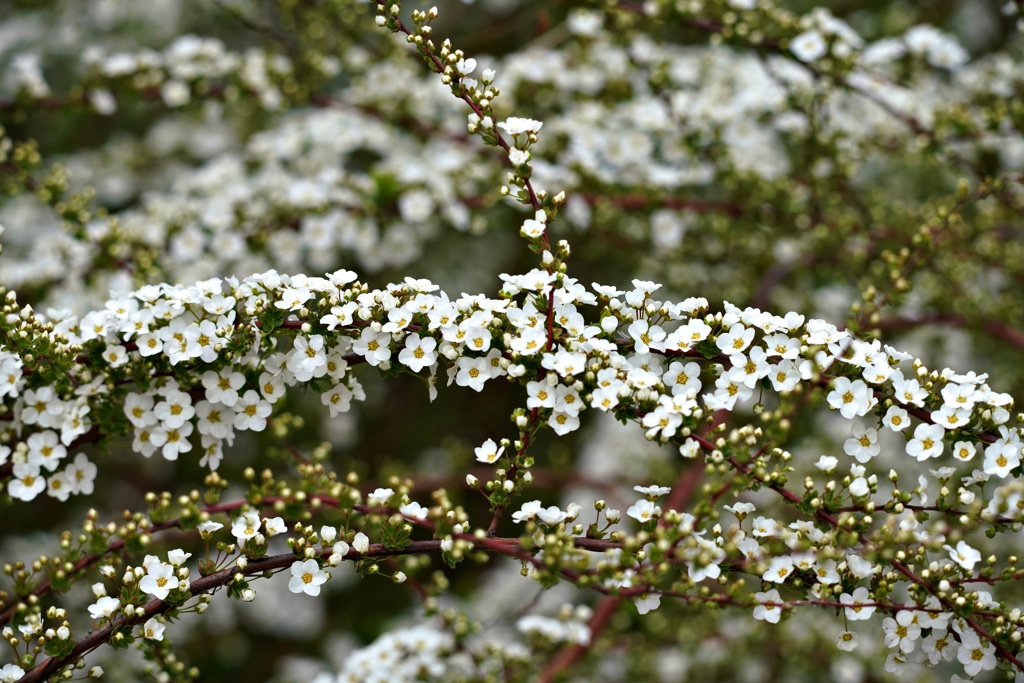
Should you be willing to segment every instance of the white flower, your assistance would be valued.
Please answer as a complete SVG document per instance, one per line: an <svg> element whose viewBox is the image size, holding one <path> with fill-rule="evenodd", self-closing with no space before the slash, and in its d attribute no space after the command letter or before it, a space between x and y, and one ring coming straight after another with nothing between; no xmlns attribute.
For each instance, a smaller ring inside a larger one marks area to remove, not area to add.
<svg viewBox="0 0 1024 683"><path fill-rule="evenodd" d="M521 150L512 146L509 150L508 155L510 161L513 166L520 166L528 163L531 157L530 153L525 150Z"/></svg>
<svg viewBox="0 0 1024 683"><path fill-rule="evenodd" d="M833 391L828 394L827 401L832 408L839 410L843 417L851 419L855 416L864 416L877 402L867 384L861 380L850 381L847 377L838 377L833 384Z"/></svg>
<svg viewBox="0 0 1024 683"><path fill-rule="evenodd" d="M229 369L224 369L219 374L209 370L203 374L202 379L205 390L206 399L212 403L220 403L228 407L234 407L239 398L238 391L245 383L245 376L239 372L233 372Z"/></svg>
<svg viewBox="0 0 1024 683"><path fill-rule="evenodd" d="M223 405L204 400L196 404L197 427L200 434L204 436L210 436L219 440L232 439L234 435L233 423L235 412Z"/></svg>
<svg viewBox="0 0 1024 683"><path fill-rule="evenodd" d="M287 531L284 521L281 517L275 517L273 518L264 518L263 521L267 536L271 537L278 535Z"/></svg>
<svg viewBox="0 0 1024 683"><path fill-rule="evenodd" d="M558 435L562 436L579 428L580 422L578 416L560 411L553 411L548 420L548 424Z"/></svg>
<svg viewBox="0 0 1024 683"><path fill-rule="evenodd" d="M634 602L640 615L644 615L656 609L660 606L661 596L659 593L646 593L634 598Z"/></svg>
<svg viewBox="0 0 1024 683"><path fill-rule="evenodd" d="M162 99L167 106L173 108L182 106L186 104L190 101L191 95L188 85L177 80L169 80L162 86L160 91Z"/></svg>
<svg viewBox="0 0 1024 683"><path fill-rule="evenodd" d="M373 506L385 506L394 492L391 488L378 488L368 495L367 500L368 505Z"/></svg>
<svg viewBox="0 0 1024 683"><path fill-rule="evenodd" d="M107 347L103 354L104 360L113 368L120 367L128 362L128 356L124 347L119 344L107 345Z"/></svg>
<svg viewBox="0 0 1024 683"><path fill-rule="evenodd" d="M124 411L126 416L133 425L140 428L156 424L157 420L156 416L152 411L154 404L154 397L150 394L145 394L129 393L126 398Z"/></svg>
<svg viewBox="0 0 1024 683"><path fill-rule="evenodd" d="M895 391L895 398L902 403L913 405L917 407L924 407L924 402L929 393L920 385L916 379L904 379L901 373L893 373L892 378L892 384Z"/></svg>
<svg viewBox="0 0 1024 683"><path fill-rule="evenodd" d="M779 622L782 614L782 608L784 604L777 589L772 589L766 592L759 592L755 593L755 601L758 603L754 610L753 615L755 619L762 620L775 624Z"/></svg>
<svg viewBox="0 0 1024 683"><path fill-rule="evenodd" d="M458 61L455 66L456 70L463 76L468 76L477 68L477 60L472 58L466 58Z"/></svg>
<svg viewBox="0 0 1024 683"><path fill-rule="evenodd" d="M335 306L331 308L331 313L321 318L321 323L327 325L329 331L333 331L339 326L345 326L349 325L353 322L352 315L359 307L356 302L349 302L340 306Z"/></svg>
<svg viewBox="0 0 1024 683"><path fill-rule="evenodd" d="M977 386L969 383L957 384L951 382L942 388L941 395L945 404L950 406L955 409L961 408L966 409L972 409L980 393L976 393Z"/></svg>
<svg viewBox="0 0 1024 683"><path fill-rule="evenodd" d="M799 382L801 378L799 368L794 361L786 359L775 365L770 366L768 372L767 377L772 383L774 390L781 392L787 392L792 391Z"/></svg>
<svg viewBox="0 0 1024 683"><path fill-rule="evenodd" d="M855 422L852 427L852 434L851 438L847 439L844 444L844 449L847 454L855 457L858 462L863 463L869 462L873 458L881 452L876 429L865 426L859 422Z"/></svg>
<svg viewBox="0 0 1024 683"><path fill-rule="evenodd" d="M475 391L479 392L483 390L484 384L487 380L491 378L490 365L490 361L485 357L474 357L462 356L457 360L456 365L458 369L455 379L457 385L471 388Z"/></svg>
<svg viewBox="0 0 1024 683"><path fill-rule="evenodd" d="M684 363L678 361L671 363L663 376L663 380L666 386L671 388L673 395L685 394L691 390L695 393L699 393L702 387L700 376L701 370L699 365L694 362Z"/></svg>
<svg viewBox="0 0 1024 683"><path fill-rule="evenodd" d="M362 532L358 532L355 536L353 541L352 546L358 553L364 554L369 551L369 540L366 534Z"/></svg>
<svg viewBox="0 0 1024 683"><path fill-rule="evenodd" d="M187 553L180 549L173 549L168 552L168 560L170 564L176 567L180 567L191 555L191 553Z"/></svg>
<svg viewBox="0 0 1024 683"><path fill-rule="evenodd" d="M474 449L475 454L478 461L483 463L492 464L500 458L504 450L504 447L498 448L496 443L491 439L487 439L481 446Z"/></svg>
<svg viewBox="0 0 1024 683"><path fill-rule="evenodd" d="M344 541L337 541L332 546L332 550L329 561L333 566L337 566L341 561L350 551L350 546Z"/></svg>
<svg viewBox="0 0 1024 683"><path fill-rule="evenodd" d="M700 443L694 439L688 437L679 448L680 455L685 458L690 459L695 458L699 455L701 448Z"/></svg>
<svg viewBox="0 0 1024 683"><path fill-rule="evenodd" d="M510 117L505 121L497 123L497 127L514 136L526 133L538 133L544 123L531 119L514 117Z"/></svg>
<svg viewBox="0 0 1024 683"><path fill-rule="evenodd" d="M850 572L857 578L865 579L879 572L880 568L869 561L857 555L851 554L847 556L847 564Z"/></svg>
<svg viewBox="0 0 1024 683"><path fill-rule="evenodd" d="M303 593L313 596L319 595L321 585L327 581L328 576L320 567L315 559L309 559L304 561L295 561L291 566L291 576L288 586L290 591L294 593Z"/></svg>
<svg viewBox="0 0 1024 683"><path fill-rule="evenodd" d="M514 522L521 523L532 520L542 508L542 504L539 500L535 500L524 503L519 511L513 513L512 518Z"/></svg>
<svg viewBox="0 0 1024 683"><path fill-rule="evenodd" d="M146 333L136 338L136 343L139 354L143 357L148 357L161 352L163 347L163 341L154 333Z"/></svg>
<svg viewBox="0 0 1024 683"><path fill-rule="evenodd" d="M399 512L406 517L414 519L425 520L429 512L429 509L422 506L416 500L399 507Z"/></svg>
<svg viewBox="0 0 1024 683"><path fill-rule="evenodd" d="M626 515L642 523L648 522L658 518L661 514L661 508L657 506L651 501L645 498L638 501L626 510Z"/></svg>
<svg viewBox="0 0 1024 683"><path fill-rule="evenodd" d="M155 618L151 618L143 625L143 634L146 639L161 641L163 637L166 626Z"/></svg>
<svg viewBox="0 0 1024 683"><path fill-rule="evenodd" d="M65 446L61 445L57 434L52 429L30 435L26 443L28 450L28 463L53 472L67 453Z"/></svg>
<svg viewBox="0 0 1024 683"><path fill-rule="evenodd" d="M231 531L232 535L236 538L239 544L243 544L251 538L255 538L262 523L257 512L249 511L233 520Z"/></svg>
<svg viewBox="0 0 1024 683"><path fill-rule="evenodd" d="M756 510L756 506L754 504L745 502L738 502L731 506L727 505L722 507L731 513L741 520Z"/></svg>
<svg viewBox="0 0 1024 683"><path fill-rule="evenodd" d="M61 471L47 479L47 493L52 497L56 498L61 501L66 501L72 492L72 486L66 471Z"/></svg>
<svg viewBox="0 0 1024 683"><path fill-rule="evenodd" d="M177 587L178 581L174 574L174 567L170 565L157 562L153 562L148 566L146 576L143 577L139 584L140 589L144 592L153 596L161 600L165 600L171 590Z"/></svg>
<svg viewBox="0 0 1024 683"><path fill-rule="evenodd" d="M14 498L27 502L32 500L47 487L46 479L41 474L38 466L25 462L15 462L13 469L13 477L8 484L8 493Z"/></svg>
<svg viewBox="0 0 1024 683"><path fill-rule="evenodd" d="M766 360L767 356L763 349L759 347L752 347L749 356L743 352L730 355L730 360L734 367L729 370L728 374L730 379L734 382L745 385L749 388L754 388L760 379L769 375L771 368ZM784 378L781 384L785 384Z"/></svg>
<svg viewBox="0 0 1024 683"><path fill-rule="evenodd" d="M359 338L353 343L352 350L366 359L367 363L375 367L391 358L391 351L390 344L392 339L389 333L373 331L372 327L365 327Z"/></svg>
<svg viewBox="0 0 1024 683"><path fill-rule="evenodd" d="M215 323L210 320L202 320L198 324L194 323L190 325L183 331L184 345L184 354L190 358L198 358L207 363L212 362L218 358L219 354L217 347L223 345L226 340L218 335Z"/></svg>
<svg viewBox="0 0 1024 683"><path fill-rule="evenodd" d="M827 473L834 471L838 463L838 459L832 456L825 455L821 455L815 465L815 467Z"/></svg>
<svg viewBox="0 0 1024 683"><path fill-rule="evenodd" d="M406 344L399 356L399 362L408 367L414 372L418 372L434 364L437 360L437 355L435 351L437 347L437 341L431 337L421 337L414 332L406 338Z"/></svg>
<svg viewBox="0 0 1024 683"><path fill-rule="evenodd" d="M1021 443L1010 443L1000 440L987 446L985 450L985 459L983 469L988 474L1004 478L1008 476L1012 470L1018 467L1021 462Z"/></svg>
<svg viewBox="0 0 1024 683"><path fill-rule="evenodd" d="M333 417L346 412L350 409L353 393L346 384L337 384L332 389L321 394L321 400L322 404L328 407L330 416Z"/></svg>
<svg viewBox="0 0 1024 683"><path fill-rule="evenodd" d="M220 523L211 521L206 521L199 524L197 528L201 535L205 539L209 539L213 533L223 528L224 525Z"/></svg>
<svg viewBox="0 0 1024 683"><path fill-rule="evenodd" d="M14 683L19 680L25 675L25 671L20 667L14 664L6 664L0 668L0 683Z"/></svg>
<svg viewBox="0 0 1024 683"><path fill-rule="evenodd" d="M944 545L943 549L947 550L951 558L959 565L968 572L972 572L975 564L981 560L981 553L963 541L959 541L955 549L948 545Z"/></svg>
<svg viewBox="0 0 1024 683"><path fill-rule="evenodd" d="M850 494L855 497L860 497L867 496L870 492L868 481L863 477L856 477L851 482L849 488Z"/></svg>
<svg viewBox="0 0 1024 683"><path fill-rule="evenodd" d="M910 421L906 410L895 405L891 404L881 422L887 427L896 432L900 432L910 426Z"/></svg>
<svg viewBox="0 0 1024 683"><path fill-rule="evenodd" d="M288 287L281 291L279 300L274 303L276 308L289 311L298 311L313 295L310 289L305 287Z"/></svg>
<svg viewBox="0 0 1024 683"><path fill-rule="evenodd" d="M650 326L647 320L637 320L632 323L626 331L634 341L634 349L636 353L641 354L649 353L652 345L657 348L661 348L659 344L665 339L666 335L665 331L659 326Z"/></svg>
<svg viewBox="0 0 1024 683"><path fill-rule="evenodd" d="M958 661L963 664L965 673L969 676L975 676L982 671L993 670L997 664L994 645L987 641L981 643L979 636L972 631L966 631L961 634L961 642L957 654Z"/></svg>
<svg viewBox="0 0 1024 683"><path fill-rule="evenodd" d="M793 562L790 556L773 557L767 570L763 573L762 578L765 581L769 581L777 583L783 583L793 572Z"/></svg>
<svg viewBox="0 0 1024 683"><path fill-rule="evenodd" d="M817 60L824 56L828 51L828 47L822 34L816 30L808 30L794 37L790 42L790 50L797 59L804 62L812 62Z"/></svg>
<svg viewBox="0 0 1024 683"><path fill-rule="evenodd" d="M919 424L915 430L914 437L907 444L905 452L921 461L941 455L943 448L944 428L940 425Z"/></svg>
<svg viewBox="0 0 1024 683"><path fill-rule="evenodd" d="M884 641L886 646L890 648L897 648L904 653L912 652L916 645L915 641L920 637L921 629L914 612L910 610L904 610L897 613L894 618L888 617L884 619L882 625L885 636Z"/></svg>
<svg viewBox="0 0 1024 683"><path fill-rule="evenodd" d="M99 619L111 617L120 606L120 601L112 597L102 597L97 600L97 602L89 606L88 610L92 619Z"/></svg>
<svg viewBox="0 0 1024 683"><path fill-rule="evenodd" d="M272 405L263 399L256 391L249 389L240 399L236 407L237 411L234 418L234 427L239 430L263 431L266 427L266 419L272 412Z"/></svg>
<svg viewBox="0 0 1024 683"><path fill-rule="evenodd" d="M729 355L742 352L747 348L752 341L755 333L754 328L747 328L738 323L729 328L728 332L719 335L716 340L716 344L723 354Z"/></svg>
<svg viewBox="0 0 1024 683"><path fill-rule="evenodd" d="M154 409L154 414L161 422L163 427L167 429L178 429L195 415L195 409L189 394L178 390L172 390L166 393L165 400L157 404Z"/></svg>
<svg viewBox="0 0 1024 683"><path fill-rule="evenodd" d="M841 578L837 570L837 565L836 560L817 561L814 570L813 570L819 583L826 585L831 585L839 582Z"/></svg>
<svg viewBox="0 0 1024 683"><path fill-rule="evenodd" d="M666 495L671 491L670 487L652 485L650 486L634 486L633 490L646 496L657 498ZM743 503L739 503L736 505L744 505Z"/></svg>
<svg viewBox="0 0 1024 683"><path fill-rule="evenodd" d="M840 597L840 602L845 606L844 610L847 619L851 621L858 621L870 619L877 607L865 605L864 603L873 602L867 588L863 587L858 587L852 594L846 593L842 593Z"/></svg>
<svg viewBox="0 0 1024 683"><path fill-rule="evenodd" d="M858 633L847 631L843 631L840 635L838 640L837 647L842 650L848 652L853 651L858 646Z"/></svg>
<svg viewBox="0 0 1024 683"><path fill-rule="evenodd" d="M176 428L164 427L158 427L153 429L150 435L150 443L154 446L160 448L164 458L171 461L176 460L179 454L190 451L192 446L188 438L194 430L193 423L185 422Z"/></svg>
<svg viewBox="0 0 1024 683"><path fill-rule="evenodd" d="M552 526L559 524L564 521L569 514L556 506L550 506L547 508L542 508L537 511L536 516L545 524Z"/></svg>
<svg viewBox="0 0 1024 683"><path fill-rule="evenodd" d="M545 232L545 224L533 219L526 219L521 227L520 234L525 237L532 239L539 238Z"/></svg>
<svg viewBox="0 0 1024 683"><path fill-rule="evenodd" d="M967 462L973 458L975 453L974 444L967 441L957 441L953 446L953 457L954 457L961 462Z"/></svg>
<svg viewBox="0 0 1024 683"><path fill-rule="evenodd" d="M941 425L947 430L951 430L965 428L971 420L971 410L966 408L954 408L948 405L943 405L940 409L932 412L931 417L934 422Z"/></svg>

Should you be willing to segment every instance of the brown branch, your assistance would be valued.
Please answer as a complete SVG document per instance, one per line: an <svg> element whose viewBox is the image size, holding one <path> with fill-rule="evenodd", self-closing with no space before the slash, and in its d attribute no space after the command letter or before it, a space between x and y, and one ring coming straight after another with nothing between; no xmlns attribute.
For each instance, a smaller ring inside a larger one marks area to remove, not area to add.
<svg viewBox="0 0 1024 683"><path fill-rule="evenodd" d="M158 599L154 599L141 606L134 617L123 616L116 618L107 625L92 632L76 643L70 654L59 658L51 657L39 664L20 679L20 683L37 683L45 680L110 640L115 631L138 624L152 617L176 609L175 605ZM264 572L288 567L299 558L291 553L250 560L245 570L239 570L235 564L213 574L191 581L189 590L191 597L214 592L232 583L236 574L240 573L248 577L259 575ZM408 546L398 550L386 548L383 544L374 544L363 554L351 549L344 559L350 561L439 552L441 541L437 540L412 541ZM522 549L521 538L493 538L479 539L465 533L458 536L471 542L477 548L530 561L539 567L543 567L543 562ZM577 538L573 540L577 547L595 552L603 552L610 548L621 547L617 543L595 539ZM327 558L334 550L329 548L319 551L320 558ZM567 571L562 572L570 579Z"/></svg>
<svg viewBox="0 0 1024 683"><path fill-rule="evenodd" d="M26 673L19 683L37 683L45 680L111 639L115 631L136 625L150 618L176 609L176 605L154 598L143 605L133 617L122 616L114 619L105 626L93 631L77 642L70 654L62 657L50 657ZM232 583L236 574L241 573L245 576L255 576L267 571L286 568L299 559L291 553L251 560L244 572L233 565L216 573L191 581L189 590L191 597L216 591ZM344 559L352 561L377 557L387 557L437 551L441 541L415 541L402 550L390 550L379 544L372 545L364 555L352 550ZM333 553L330 548L319 552L322 558Z"/></svg>

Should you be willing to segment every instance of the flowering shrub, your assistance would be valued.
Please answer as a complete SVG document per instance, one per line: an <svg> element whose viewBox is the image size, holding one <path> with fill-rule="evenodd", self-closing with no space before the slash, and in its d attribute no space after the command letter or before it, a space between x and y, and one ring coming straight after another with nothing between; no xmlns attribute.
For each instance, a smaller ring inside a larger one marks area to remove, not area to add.
<svg viewBox="0 0 1024 683"><path fill-rule="evenodd" d="M1004 6L1004 39L968 51L955 36L882 8L846 20L820 8L801 15L767 0L618 3L538 11L535 39L472 54L444 36L487 35L468 14L349 2L94 3L82 14L61 5L15 11L0 36L0 141L3 313L0 323L0 475L4 495L1 681L147 677L159 681L276 676L279 680L766 680L805 678L947 680L1023 675L1020 577L1024 418L1012 400L1024 388L1021 219L1024 214L1024 66L1020 65L1019 2ZM296 639L292 655L259 643Z"/></svg>

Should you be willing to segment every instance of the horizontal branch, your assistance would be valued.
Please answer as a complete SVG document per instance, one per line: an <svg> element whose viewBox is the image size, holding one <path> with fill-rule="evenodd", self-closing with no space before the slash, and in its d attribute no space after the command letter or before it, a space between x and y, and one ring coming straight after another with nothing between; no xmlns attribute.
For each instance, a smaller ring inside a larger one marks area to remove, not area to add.
<svg viewBox="0 0 1024 683"><path fill-rule="evenodd" d="M19 683L38 683L52 676L110 640L116 631L139 624L150 618L174 610L177 606L163 600L153 599L138 608L132 617L125 616L117 617L106 625L91 632L79 641L67 656L48 658L26 673ZM232 583L238 574L248 577L259 575L267 571L282 569L301 559L291 552L264 558L250 559L246 568L240 571L234 564L218 572L192 581L189 590L191 597L214 592ZM351 549L344 559L353 562L366 559L377 559L427 553L440 554L441 540L412 541L408 546L400 549L387 548L382 544L372 544L364 554ZM502 554L539 563L543 567L543 562L524 550L520 538L492 538L480 539L462 533L459 537L473 542L476 547L485 551ZM576 547L597 552L620 547L618 543L597 539L575 538ZM332 554L333 550L329 548L317 553L322 559Z"/></svg>

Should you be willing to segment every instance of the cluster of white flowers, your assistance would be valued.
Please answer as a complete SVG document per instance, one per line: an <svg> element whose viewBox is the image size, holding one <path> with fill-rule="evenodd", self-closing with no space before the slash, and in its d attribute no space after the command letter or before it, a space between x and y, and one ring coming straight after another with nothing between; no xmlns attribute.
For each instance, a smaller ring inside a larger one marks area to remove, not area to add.
<svg viewBox="0 0 1024 683"><path fill-rule="evenodd" d="M449 656L456 645L451 633L426 624L405 628L393 629L370 645L351 654L338 674L322 674L313 679L315 683L339 683L412 682L420 680L425 675L439 681L449 672L449 668L457 664L463 672L473 670L467 661L452 660Z"/></svg>
<svg viewBox="0 0 1024 683"><path fill-rule="evenodd" d="M18 500L29 501L45 489L53 497L65 502L72 494L92 494L97 469L84 453L79 453L61 470L57 471L68 455L68 447L91 426L87 416L90 410L84 393L72 399L64 400L57 397L52 387L44 386L35 390L26 388L18 405L21 424L41 428L15 444L13 449L7 445L0 445L0 466L10 460L13 464L13 477L8 486L8 492ZM24 385L23 363L17 355L0 348L0 371L5 379L2 385L4 395L13 398L19 396Z"/></svg>
<svg viewBox="0 0 1024 683"><path fill-rule="evenodd" d="M586 623L590 615L590 610L584 607L574 609L564 610L563 618L554 618L536 614L527 615L519 619L516 623L516 629L522 634L539 636L552 643L564 643L588 646L591 639L591 632Z"/></svg>
<svg viewBox="0 0 1024 683"><path fill-rule="evenodd" d="M147 595L160 601L167 600L173 591L187 595L190 588L190 569L184 565L192 554L179 549L168 551L167 562L154 555L146 555L140 567L126 566L122 580L125 588L120 599L107 594L107 587L102 581L92 585L92 592L97 601L88 606L89 616L94 620L114 619L122 615L129 618L143 613L141 603ZM162 640L166 626L162 620L156 616L139 625L139 633L143 638L151 640ZM110 579L115 579L115 570L111 565L101 566L101 574Z"/></svg>
<svg viewBox="0 0 1024 683"><path fill-rule="evenodd" d="M116 83L121 78L139 87L158 88L163 102L170 108L182 106L190 102L192 83L225 79L230 76L237 80L241 86L257 95L262 106L270 110L276 110L281 106L283 98L277 84L283 76L291 74L293 65L283 55L269 55L263 51L252 48L243 55L231 51L218 39L188 35L178 37L162 51L120 52L109 54L100 46L94 46L83 53L82 58L87 71L94 71L97 77ZM103 115L113 114L117 106L107 88L98 88L90 94L94 107Z"/></svg>
<svg viewBox="0 0 1024 683"><path fill-rule="evenodd" d="M943 113L985 98L980 82L1002 92L1020 83L1011 66L983 59L952 74L915 72L914 80L895 82L895 55L883 62L868 44L863 67L848 76L855 89L821 89L811 72L779 55L763 60L727 49L685 48L656 42L625 48L603 34L570 66L561 52L538 50L512 55L497 64L507 93L552 86L562 94L545 119L547 139L528 152L520 143L539 131L539 121L514 117L495 126L513 137L514 164L531 161L537 182L581 193L571 200L567 218L584 228L592 211L584 198L596 179L623 194L652 187L675 191L714 184L724 171L707 158L712 141L724 143L730 173L738 169L769 180L790 171L786 144L818 125L844 140L836 152L850 173L865 163L878 139L913 152L905 123L857 91L862 91L926 125ZM173 190L147 193L141 207L119 214L117 230L143 245L169 251L159 265L168 281L192 281L231 271L240 275L273 267L322 269L341 254L353 254L366 271L406 264L421 255L441 223L463 230L471 228L469 207L499 175L499 166L473 150L403 133L365 112L413 108L425 120L450 120L454 114L452 98L426 86L398 96L375 87L377 83L417 80L410 64L386 61L356 73L349 88L331 99L363 109L336 107L292 114L250 140L244 149L222 156L176 180ZM180 85L194 78L220 78L251 57L229 51L216 39L184 36L159 53L104 55L99 47L89 59L100 75L168 70L169 83ZM84 244L61 234L0 267L4 280L15 285L49 281L86 270L102 251L101 240L112 228L96 220L89 231L95 243ZM847 53L862 42L848 26L823 9L805 17L809 31L793 41L795 53L805 41ZM623 65L634 61L646 71L670 74L673 90L666 95L639 81L620 103L595 108L593 95L622 76ZM650 218L651 243L670 249L680 246L690 214L668 209ZM1008 130L979 134L978 147L998 153L1005 171L1022 168L1024 152L1018 137ZM961 48L933 29L917 26L899 41L909 53L946 54ZM397 200L398 220L384 211L365 212L379 192L382 174L392 177L406 189ZM823 98L829 116L812 122L805 112L786 108L790 92ZM367 173L358 168L357 158L367 150L382 159ZM557 165L541 158L553 143L564 146ZM96 293L125 284L116 279L96 281ZM204 121L193 134L210 137L212 128ZM265 234L270 216L287 216Z"/></svg>
<svg viewBox="0 0 1024 683"><path fill-rule="evenodd" d="M933 472L944 486L960 463L971 460L979 443L984 444L985 464L972 478L1007 477L1021 462L1020 428L1008 426L1010 398L991 389L982 375L930 372L916 360L909 380L900 368L912 357L875 342L862 342L826 322L727 306L722 314L708 314L706 301L694 298L678 304L653 299L656 284L637 280L630 291L596 284L589 290L569 277L538 272L504 277L503 299L469 295L453 300L427 281L412 280L371 291L346 270L318 278L267 273L245 279L207 282L189 288L155 287L113 301L101 312L62 318L56 329L79 343L103 344L105 369L114 374L129 365L198 368L217 361L237 330L244 329L256 339L226 366L200 374L189 388L171 379L147 392L128 392L123 410L135 433L134 449L146 456L159 450L170 461L189 451L194 420L202 436L205 461L215 469L236 429L262 430L272 406L286 387L327 377L336 385L321 395L331 411L347 409L351 398L363 392L347 369L352 358L386 370L394 357L411 372L434 371L444 362L450 382L481 392L486 382L501 376L526 385L526 405L560 435L577 429L582 410L632 411L650 439L677 443L682 456L722 459L723 442L709 450L692 430L707 411L735 409L764 379L784 396L824 385L828 404L853 424L844 450L861 464L877 457L878 428L908 434L915 418L919 423L906 443L906 454L917 461L943 456L948 441L951 466ZM694 583L720 576L726 539L749 561L760 563L763 582L781 584L810 571L816 578L810 594L825 601L839 580L865 580L881 568L858 554L868 547L850 548L843 564L803 549L823 543L826 532L800 521L786 526L759 516L749 536L740 528L709 543L688 514L679 526L692 541L683 554ZM40 491L38 470L54 470L66 453L53 421L73 403L47 386L30 388L21 376L6 391L25 425L38 427L13 449L14 476L8 487L11 495L28 500ZM149 556L134 576L142 592L164 600L172 589L188 590L187 575L176 579L174 566ZM231 531L241 545L286 531L282 520L249 513L236 518ZM576 503L563 510L532 501L512 517L519 522L537 521L551 528L573 523L582 510ZM290 589L315 595L327 577L316 560L295 561ZM670 492L666 486L636 487L643 496L626 514L643 525L661 518L663 510L652 501ZM875 492L878 479L856 463L848 489L853 501ZM956 566L970 576L981 555L962 540L956 548L945 546ZM757 618L776 621L783 605L772 590L758 595ZM862 619L876 608L855 606L868 595L863 587L838 597ZM90 611L94 618L112 616L121 601L100 595ZM264 334L255 322L266 311L288 314L273 333ZM495 463L505 450L489 439L476 453L481 462ZM1020 512L1005 496L992 498L989 515ZM877 429L858 423L883 403L888 406ZM535 302L552 300L553 338L546 332L546 314ZM637 599L644 612L656 607L660 597L655 590ZM409 520L424 519L426 510L410 502L401 511ZM588 324L580 308L601 303L597 324ZM634 571L624 567L615 585L636 586ZM784 540L796 553L777 555L770 544ZM731 508L741 520L755 508L739 502ZM83 392L85 402L107 400L103 392ZM823 457L818 467L832 473L837 462ZM88 410L78 410L82 431L89 428ZM391 497L383 488L372 495L379 504ZM908 515L900 525L912 531L918 523ZM918 541L942 536L917 530ZM237 318L236 307L244 308L247 321ZM204 399L193 405L193 389ZM163 633L152 623L145 631ZM349 549L338 549L339 563Z"/></svg>

